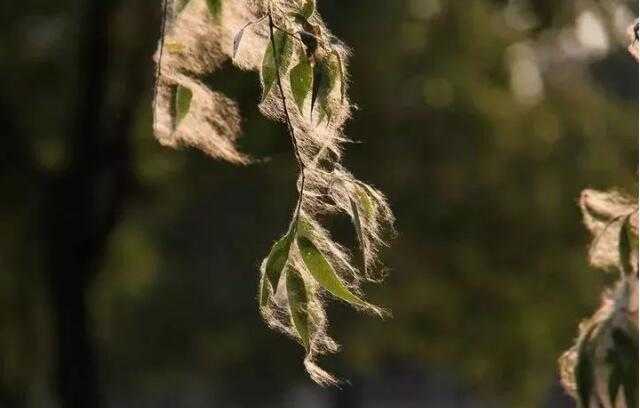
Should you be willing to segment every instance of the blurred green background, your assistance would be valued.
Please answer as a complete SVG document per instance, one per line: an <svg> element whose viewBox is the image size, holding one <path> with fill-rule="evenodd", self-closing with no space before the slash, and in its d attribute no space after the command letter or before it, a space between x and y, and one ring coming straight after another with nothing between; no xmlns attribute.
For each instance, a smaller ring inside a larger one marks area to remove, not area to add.
<svg viewBox="0 0 640 408"><path fill-rule="evenodd" d="M151 131L152 57L160 29L161 2L148 0L24 0L0 4L0 119L3 143L0 153L0 401L2 407L550 407L573 407L558 385L556 360L572 341L581 318L593 313L609 277L588 267L585 257L588 240L576 202L582 188L618 188L637 195L638 76L636 63L626 54L622 32L637 14L637 0L319 0L319 10L334 33L352 47L350 95L358 107L345 132L357 142L347 147L346 164L356 175L386 192L397 217L398 236L384 255L391 272L384 284L367 286L368 298L393 310L394 318L382 322L336 303L329 308L330 334L342 344L342 352L321 362L351 382L340 389L320 389L312 384L303 371L301 347L264 327L256 308L257 267L275 239L285 230L295 199L296 166L284 128L261 117L255 106L260 92L256 73L239 72L229 64L210 78L211 85L240 102L244 118L243 149L264 161L244 168L213 161L196 151L171 151L156 144ZM347 219L329 224L340 241L353 240Z"/></svg>

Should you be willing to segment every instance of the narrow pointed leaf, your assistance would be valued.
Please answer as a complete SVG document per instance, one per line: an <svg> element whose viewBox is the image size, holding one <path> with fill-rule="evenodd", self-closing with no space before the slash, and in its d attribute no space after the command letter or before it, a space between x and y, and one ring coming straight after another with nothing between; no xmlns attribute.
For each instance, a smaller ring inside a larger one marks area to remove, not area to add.
<svg viewBox="0 0 640 408"><path fill-rule="evenodd" d="M192 92L190 89L180 85L178 85L176 89L175 98L175 108L176 126L182 121L189 111L192 98Z"/></svg>
<svg viewBox="0 0 640 408"><path fill-rule="evenodd" d="M277 74L281 75L287 71L291 57L292 51L292 40L284 33L278 30L274 32L273 38L269 41L263 57L261 73L261 77L263 86L263 100L267 97L274 84L277 79Z"/></svg>
<svg viewBox="0 0 640 408"><path fill-rule="evenodd" d="M334 51L333 55L334 54L336 58L337 62L337 66L339 77L340 83L340 87L341 103L344 102L345 97L346 93L346 83L345 85L346 79L345 74L341 57L338 53Z"/></svg>
<svg viewBox="0 0 640 408"><path fill-rule="evenodd" d="M290 71L290 82L291 88L296 104L301 113L303 111L304 102L311 89L313 78L313 71L310 63L306 55L301 52L299 56L299 63Z"/></svg>
<svg viewBox="0 0 640 408"><path fill-rule="evenodd" d="M612 407L616 406L617 395L622 382L621 375L621 368L616 354L614 350L609 350L607 357L607 362L610 366L610 371L608 383L608 389L609 399Z"/></svg>
<svg viewBox="0 0 640 408"><path fill-rule="evenodd" d="M359 212L358 207L355 201L350 198L350 201L352 213L352 219L356 232L358 240L362 253L362 265L365 275L367 274L367 263L366 250L362 225Z"/></svg>
<svg viewBox="0 0 640 408"><path fill-rule="evenodd" d="M274 292L276 291L281 274L286 265L289 255L292 240L291 238L291 234L288 233L278 240L273 246L268 256L265 268L265 273L267 281L271 284Z"/></svg>
<svg viewBox="0 0 640 408"><path fill-rule="evenodd" d="M625 400L628 407L634 407L638 406L638 353L638 342L636 337L635 341L626 334L621 329L614 329L612 335L618 360L621 370Z"/></svg>
<svg viewBox="0 0 640 408"><path fill-rule="evenodd" d="M630 216L626 216L621 226L619 234L619 243L618 245L620 266L622 271L626 276L633 273L631 265L631 247L629 234L630 226Z"/></svg>
<svg viewBox="0 0 640 408"><path fill-rule="evenodd" d="M217 19L220 15L222 7L222 1L224 0L206 0L209 12L212 18Z"/></svg>
<svg viewBox="0 0 640 408"><path fill-rule="evenodd" d="M261 275L258 295L259 299L259 305L262 307L266 305L268 301L270 295L269 288L270 285L267 278L266 279L265 266L266 260L264 260L262 265L260 269L261 271Z"/></svg>
<svg viewBox="0 0 640 408"><path fill-rule="evenodd" d="M298 246L305 265L314 278L323 288L336 297L352 304L363 306L370 306L364 301L350 291L337 275L335 271L323 255L317 248L311 240L304 236L299 236L297 239Z"/></svg>
<svg viewBox="0 0 640 408"><path fill-rule="evenodd" d="M368 219L372 217L374 212L374 205L372 201L368 191L364 188L357 186L356 189L356 193L358 197L359 202L364 211L364 216Z"/></svg>
<svg viewBox="0 0 640 408"><path fill-rule="evenodd" d="M575 377L578 395L580 403L583 408L589 408L589 405L594 386L594 367L591 354L588 350L586 343L586 339L585 338L579 348L578 359L575 369Z"/></svg>
<svg viewBox="0 0 640 408"><path fill-rule="evenodd" d="M298 271L287 267L286 274L286 286L290 313L293 326L298 334L306 350L309 350L310 339L308 305L308 297L305 283Z"/></svg>
<svg viewBox="0 0 640 408"><path fill-rule="evenodd" d="M319 64L315 64L313 68L313 82L311 98L310 117L313 118L313 113L316 102L318 96L320 85L323 80L323 72Z"/></svg>

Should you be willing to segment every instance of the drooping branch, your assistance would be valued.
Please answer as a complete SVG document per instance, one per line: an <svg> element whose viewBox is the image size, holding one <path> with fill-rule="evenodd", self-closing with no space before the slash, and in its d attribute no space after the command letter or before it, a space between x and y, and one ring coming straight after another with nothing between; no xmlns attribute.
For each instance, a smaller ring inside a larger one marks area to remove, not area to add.
<svg viewBox="0 0 640 408"><path fill-rule="evenodd" d="M584 190L581 195L580 204L585 225L594 237L588 253L591 265L604 270L617 272L619 278L612 288L604 292L601 305L594 315L580 323L578 338L573 347L563 354L559 361L562 382L566 390L585 408L596 407L629 408L638 406L638 261L638 199L629 197L616 191L603 192L592 190ZM629 51L638 60L638 23L629 29L630 42Z"/></svg>
<svg viewBox="0 0 640 408"><path fill-rule="evenodd" d="M323 303L326 298L336 298L356 308L382 316L385 312L364 299L359 287L362 280L378 280L385 274L376 255L384 243L383 234L393 230L393 215L382 193L352 175L341 164L343 144L348 140L342 129L350 114L351 106L346 96L348 49L329 32L318 14L314 0L168 0L167 25L156 57L159 72L154 103L154 131L160 143L170 146L188 145L196 147L213 157L240 164L250 163L252 159L237 150L235 140L241 134L238 106L227 97L207 87L201 78L212 73L226 60L231 59L238 68L259 72L263 91L259 106L262 113L270 119L285 123L299 171L297 186L298 198L287 233L274 244L260 269L259 309L267 324L299 341L305 349L305 366L311 377L320 384L333 384L337 380L314 364L318 355L337 351L337 345L327 334ZM351 217L358 243L361 262L355 262L348 250L335 242L320 222L321 218L343 212Z"/></svg>

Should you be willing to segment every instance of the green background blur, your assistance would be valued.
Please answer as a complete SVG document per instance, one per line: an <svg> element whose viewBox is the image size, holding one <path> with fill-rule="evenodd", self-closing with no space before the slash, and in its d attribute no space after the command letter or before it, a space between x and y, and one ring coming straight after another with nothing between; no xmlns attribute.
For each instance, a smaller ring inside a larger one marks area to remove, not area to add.
<svg viewBox="0 0 640 408"><path fill-rule="evenodd" d="M585 258L588 239L576 202L582 188L618 188L637 195L638 70L616 33L636 13L637 1L473 0L319 0L319 10L334 33L352 47L350 96L358 107L345 132L358 143L347 146L346 164L356 175L386 192L396 214L398 235L383 255L391 271L384 284L365 287L369 299L392 310L394 317L383 322L337 303L329 306L330 334L344 347L320 363L352 382L341 389L320 389L309 381L302 366L302 350L296 343L267 329L258 315L255 299L258 263L285 229L295 200L296 166L284 128L261 117L255 106L260 92L256 73L239 72L229 64L210 78L211 85L239 102L244 116L242 149L265 162L237 168L189 150L171 151L156 144L151 131L152 56L160 30L160 3L147 0L71 1L25 0L0 4L0 121L3 141L0 157L0 407L73 406L67 403L55 404L61 389L75 383L61 374L61 331L69 340L77 330L84 331L90 348L70 347L73 361L95 375L96 388L74 406L148 407L573 407L558 385L556 360L572 341L580 320L593 312L610 277L589 267ZM338 240L354 242L347 218L328 223ZM104 231L92 224L108 211L111 216ZM88 256L81 243L101 233ZM76 295L86 311L67 300ZM73 323L63 329L59 323L68 317Z"/></svg>

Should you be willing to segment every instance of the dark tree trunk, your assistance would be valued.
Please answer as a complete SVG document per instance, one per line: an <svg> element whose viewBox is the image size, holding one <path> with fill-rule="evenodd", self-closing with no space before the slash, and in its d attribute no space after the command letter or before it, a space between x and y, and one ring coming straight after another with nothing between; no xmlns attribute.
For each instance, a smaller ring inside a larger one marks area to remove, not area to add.
<svg viewBox="0 0 640 408"><path fill-rule="evenodd" d="M43 210L48 277L57 338L56 383L60 405L65 408L101 407L103 401L100 395L97 364L98 360L92 336L91 319L87 293L99 269L108 237L116 223L129 187L130 175L130 148L128 138L132 113L140 95L128 91L119 106L109 112L106 101L109 46L107 39L108 17L115 5L115 1L83 0L81 4L78 35L78 93L72 130L66 135L71 155L69 167L63 174L53 176L49 181ZM134 85L130 89L141 88Z"/></svg>

